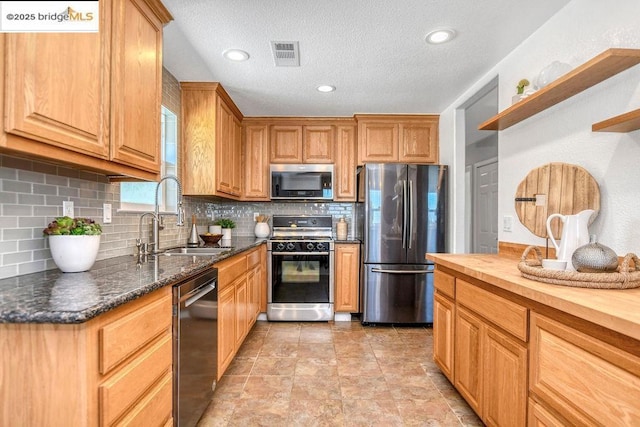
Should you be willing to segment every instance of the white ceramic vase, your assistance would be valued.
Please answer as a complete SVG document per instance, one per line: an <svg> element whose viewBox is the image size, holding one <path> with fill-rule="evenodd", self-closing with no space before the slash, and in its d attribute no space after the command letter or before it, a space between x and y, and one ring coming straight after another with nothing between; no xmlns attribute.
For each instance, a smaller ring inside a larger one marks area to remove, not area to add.
<svg viewBox="0 0 640 427"><path fill-rule="evenodd" d="M222 233L222 240L230 240L231 238L231 228L223 228L221 229Z"/></svg>
<svg viewBox="0 0 640 427"><path fill-rule="evenodd" d="M52 257L55 263L61 271L67 273L87 271L93 266L98 254L100 243L100 235L49 235L49 245Z"/></svg>
<svg viewBox="0 0 640 427"><path fill-rule="evenodd" d="M256 237L260 238L264 238L269 237L270 233L270 228L267 222L257 222L255 226L254 233Z"/></svg>

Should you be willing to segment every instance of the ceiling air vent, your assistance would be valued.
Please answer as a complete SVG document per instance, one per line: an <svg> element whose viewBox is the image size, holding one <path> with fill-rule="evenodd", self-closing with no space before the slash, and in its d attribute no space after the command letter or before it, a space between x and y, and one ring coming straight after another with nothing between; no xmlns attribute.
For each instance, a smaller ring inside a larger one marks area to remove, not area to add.
<svg viewBox="0 0 640 427"><path fill-rule="evenodd" d="M271 45L275 63L276 66L300 66L299 57L299 47L297 41L272 41Z"/></svg>

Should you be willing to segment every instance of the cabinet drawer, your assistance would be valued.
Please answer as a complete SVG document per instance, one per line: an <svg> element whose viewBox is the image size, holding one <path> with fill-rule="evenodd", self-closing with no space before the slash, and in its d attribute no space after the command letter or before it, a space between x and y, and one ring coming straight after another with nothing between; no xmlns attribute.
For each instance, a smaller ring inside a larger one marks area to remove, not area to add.
<svg viewBox="0 0 640 427"><path fill-rule="evenodd" d="M464 305L506 331L512 334L523 341L527 342L528 314L528 309L504 298L491 293L460 279L456 279L456 302Z"/></svg>
<svg viewBox="0 0 640 427"><path fill-rule="evenodd" d="M447 296L453 299L455 298L455 277L443 272L436 269L434 272L434 286L438 291Z"/></svg>
<svg viewBox="0 0 640 427"><path fill-rule="evenodd" d="M249 269L253 268L256 264L260 263L260 249L255 249L247 255L247 269Z"/></svg>
<svg viewBox="0 0 640 427"><path fill-rule="evenodd" d="M99 387L102 425L109 425L123 414L127 408L142 398L147 390L164 375L171 377L172 355L172 335L168 332L157 342L131 362L123 369Z"/></svg>
<svg viewBox="0 0 640 427"><path fill-rule="evenodd" d="M99 332L100 373L104 375L125 359L140 349L164 331L171 331L172 311L170 288L162 298L148 303L146 297L130 304L133 311L102 327Z"/></svg>
<svg viewBox="0 0 640 427"><path fill-rule="evenodd" d="M529 378L530 391L543 400L545 404L554 409L574 425L603 425L608 426L637 425L640 418L640 407L637 402L640 397L640 358L544 316L532 313L531 354Z"/></svg>
<svg viewBox="0 0 640 427"><path fill-rule="evenodd" d="M232 283L235 279L244 274L246 274L247 268L247 256L244 254L240 254L228 259L214 265L218 270L218 275L219 291L226 286Z"/></svg>
<svg viewBox="0 0 640 427"><path fill-rule="evenodd" d="M168 372L161 380L145 397L142 401L131 410L128 415L115 425L133 427L137 426L144 427L151 425L163 425L166 427L173 425L172 410L172 376Z"/></svg>

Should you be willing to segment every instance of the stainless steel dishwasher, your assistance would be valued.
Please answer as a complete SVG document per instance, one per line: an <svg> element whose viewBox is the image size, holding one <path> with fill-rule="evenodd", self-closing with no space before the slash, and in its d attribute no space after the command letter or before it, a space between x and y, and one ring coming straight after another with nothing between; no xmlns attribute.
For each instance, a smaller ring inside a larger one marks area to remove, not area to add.
<svg viewBox="0 0 640 427"><path fill-rule="evenodd" d="M173 287L173 368L174 372L173 389L173 408L174 426L186 427L195 426L210 402L216 385L217 375L217 315L218 293L217 279L218 271L214 268Z"/></svg>

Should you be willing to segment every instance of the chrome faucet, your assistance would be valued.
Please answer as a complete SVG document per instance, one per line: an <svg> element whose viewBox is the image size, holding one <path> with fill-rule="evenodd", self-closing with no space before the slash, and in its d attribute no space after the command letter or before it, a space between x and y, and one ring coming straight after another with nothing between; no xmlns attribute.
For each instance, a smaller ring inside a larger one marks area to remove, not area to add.
<svg viewBox="0 0 640 427"><path fill-rule="evenodd" d="M177 217L176 226L184 226L184 219L185 215L183 206L182 195L182 185L176 176L168 175L161 178L156 187L155 196L155 205L154 212L146 212L141 215L139 223L139 235L135 245L138 247L138 256L148 254L148 246L153 246L151 253L159 253L159 231L164 228L162 222L162 216L159 211L159 189L163 181L170 179L175 181L178 189L177 194ZM142 244L142 232L141 234L143 218L147 215L152 215L152 243L146 244Z"/></svg>
<svg viewBox="0 0 640 427"><path fill-rule="evenodd" d="M145 212L140 216L139 223L139 232L138 237L136 240L136 246L138 250L138 256L139 258L143 256L149 255L148 246L149 248L149 243L143 243L142 238L142 226L143 220L145 216L150 215L156 218L156 214L152 212Z"/></svg>
<svg viewBox="0 0 640 427"><path fill-rule="evenodd" d="M162 228L163 230L162 217L159 212L158 192L163 181L170 179L175 181L177 185L177 217L176 226L184 226L184 216L185 216L182 199L182 185L176 176L172 175L168 175L162 178L161 178L156 187L155 198L155 208L153 222L153 230L152 234L153 240L153 249L154 253L159 253L159 232Z"/></svg>

